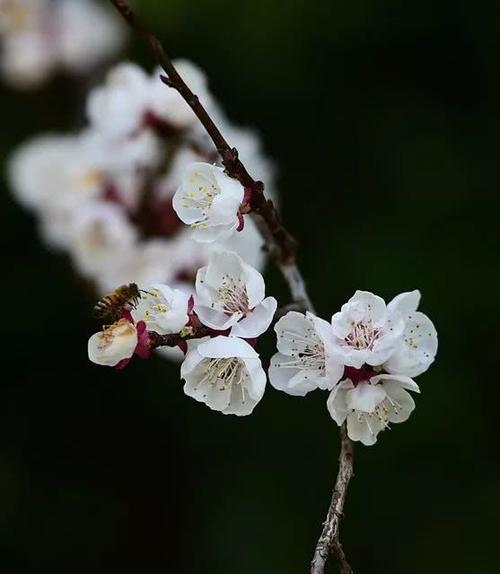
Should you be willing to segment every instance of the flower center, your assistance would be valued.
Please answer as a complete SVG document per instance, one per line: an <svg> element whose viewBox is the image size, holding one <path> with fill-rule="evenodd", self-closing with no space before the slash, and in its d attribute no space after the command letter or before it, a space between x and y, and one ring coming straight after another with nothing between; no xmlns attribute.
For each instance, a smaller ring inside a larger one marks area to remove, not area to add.
<svg viewBox="0 0 500 574"><path fill-rule="evenodd" d="M380 329L374 328L372 321L370 320L366 322L359 321L357 322L352 322L352 328L350 333L345 337L345 341L348 345L356 348L357 349L367 349L372 350L375 343L381 334Z"/></svg>
<svg viewBox="0 0 500 574"><path fill-rule="evenodd" d="M236 279L224 273L221 286L217 291L218 296L223 312L227 314L241 313L244 315L250 312L248 296L245 285L241 279Z"/></svg>
<svg viewBox="0 0 500 574"><path fill-rule="evenodd" d="M208 383L213 387L221 391L231 388L233 384L240 385L244 398L244 388L248 382L249 377L243 361L238 358L218 358L214 359L209 359L206 364L204 372L204 376L199 384Z"/></svg>
<svg viewBox="0 0 500 574"><path fill-rule="evenodd" d="M19 2L10 2L6 1L0 8L0 17L3 21L1 28L2 30L13 31L19 31L26 27L29 21L29 16L27 8L19 4Z"/></svg>
<svg viewBox="0 0 500 574"><path fill-rule="evenodd" d="M279 364L279 367L313 371L325 371L325 350L323 342L317 337L315 329L311 326L304 335L291 331L282 331L283 338L288 339L291 343L290 352L292 356L291 360Z"/></svg>
<svg viewBox="0 0 500 574"><path fill-rule="evenodd" d="M200 211L203 218L206 218L209 210L215 197L218 193L218 190L215 184L197 172L188 180L191 185L190 190L183 193L182 197L184 209L196 209ZM195 222L190 225L193 227L202 226L203 222Z"/></svg>
<svg viewBox="0 0 500 574"><path fill-rule="evenodd" d="M120 320L107 327L100 333L99 337L103 347L107 347L111 345L116 337L127 336L135 333L135 328L128 320L124 319L120 319Z"/></svg>
<svg viewBox="0 0 500 574"><path fill-rule="evenodd" d="M383 430L390 428L389 425L389 416L392 412L397 416L402 409L402 406L388 395L386 397L375 409L372 413L369 413L361 411L354 411L359 422L365 422L367 425L369 430L372 435L377 434L373 429L373 426L377 424L381 424Z"/></svg>
<svg viewBox="0 0 500 574"><path fill-rule="evenodd" d="M93 169L89 169L78 177L76 184L80 187L84 189L92 188L98 185L102 182L102 177L101 173L97 170Z"/></svg>
<svg viewBox="0 0 500 574"><path fill-rule="evenodd" d="M387 403L387 399L386 399L379 404L372 413L369 413L361 411L355 411L356 417L360 423L364 422L368 427L369 430L372 435L376 435L378 432L374 432L374 428L377 424L381 424L383 429L389 428L388 416L389 414L389 405L385 403Z"/></svg>
<svg viewBox="0 0 500 574"><path fill-rule="evenodd" d="M142 296L142 299L144 299L148 305L148 306L144 313L144 320L147 321L156 316L168 312L170 308L168 304L161 298L158 289L154 289Z"/></svg>

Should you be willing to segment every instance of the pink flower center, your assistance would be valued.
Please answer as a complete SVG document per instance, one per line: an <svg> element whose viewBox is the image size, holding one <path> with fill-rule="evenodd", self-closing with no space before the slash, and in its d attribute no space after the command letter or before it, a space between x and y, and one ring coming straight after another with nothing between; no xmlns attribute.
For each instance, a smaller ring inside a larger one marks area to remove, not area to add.
<svg viewBox="0 0 500 574"><path fill-rule="evenodd" d="M357 349L367 349L372 350L375 343L381 334L381 330L374 327L371 320L367 322L357 321L359 322L353 322L351 332L345 337L345 341L348 345L356 348Z"/></svg>
<svg viewBox="0 0 500 574"><path fill-rule="evenodd" d="M343 379L350 379L355 386L364 381L368 381L374 376L375 376L381 373L377 372L372 366L365 364L360 369L349 366L345 366L344 371Z"/></svg>

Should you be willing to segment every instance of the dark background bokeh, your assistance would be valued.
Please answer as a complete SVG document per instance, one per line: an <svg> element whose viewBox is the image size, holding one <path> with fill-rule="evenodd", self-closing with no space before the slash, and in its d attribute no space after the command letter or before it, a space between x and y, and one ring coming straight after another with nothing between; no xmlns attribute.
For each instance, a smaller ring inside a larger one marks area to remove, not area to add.
<svg viewBox="0 0 500 574"><path fill-rule="evenodd" d="M235 122L257 126L279 167L284 219L301 240L301 264L319 312L327 318L359 287L389 298L401 291L419 287L423 294L422 310L434 320L441 338L436 364L418 380L423 391L411 420L381 435L376 447L357 447L356 469L341 535L356 572L373 574L432 573L496 574L500 569L497 541L500 508L498 442L498 244L498 157L500 149L500 7L499 3L296 0L211 0L139 0L135 5L165 42L172 55L192 58L208 72L213 90ZM91 303L63 260L47 253L38 240L33 219L12 202L5 181L2 185L2 311L4 339L0 396L0 571L19 574L49 571L55 573L161 572L206 573L305 572L327 507L336 468L338 430L325 409L326 394L316 391L302 400L269 390L252 416L241 419L219 415L183 395L176 367L160 359L135 364L121 373L88 363L85 340L96 329L87 312ZM72 128L83 96L70 81L59 79L37 94L18 94L2 88L0 148L4 159L13 146L39 131ZM268 290L287 303L287 292L277 272L268 269ZM134 39L128 56L151 69L152 59Z"/></svg>

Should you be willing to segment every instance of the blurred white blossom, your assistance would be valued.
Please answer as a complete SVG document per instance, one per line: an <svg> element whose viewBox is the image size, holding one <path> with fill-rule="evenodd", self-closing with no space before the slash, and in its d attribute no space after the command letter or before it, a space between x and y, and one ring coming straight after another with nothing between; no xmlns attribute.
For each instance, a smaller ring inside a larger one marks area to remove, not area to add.
<svg viewBox="0 0 500 574"><path fill-rule="evenodd" d="M69 249L76 267L85 276L93 277L100 275L108 266L115 265L118 259L127 259L128 253L135 243L137 236L136 230L127 219L119 207L110 203L93 202L80 209L76 214L73 225L73 235Z"/></svg>
<svg viewBox="0 0 500 574"><path fill-rule="evenodd" d="M93 0L0 0L0 68L2 75L7 82L18 88L29 88L41 84L60 68L65 69L72 73L80 73L85 72L117 53L123 45L125 37L124 29L120 21L112 12L109 7Z"/></svg>
<svg viewBox="0 0 500 574"><path fill-rule="evenodd" d="M91 90L87 102L88 123L78 134L42 134L20 146L10 158L8 173L13 194L20 203L35 213L43 241L51 248L69 254L76 271L94 284L98 294L104 294L123 284L134 282L142 286L168 283L172 287L192 296L197 270L207 265L212 255L228 250L233 251L257 272L265 265L266 256L262 238L254 222L248 218L242 231L218 242L198 243L193 241L191 229L183 225L174 208L172 200L187 170L194 164L203 164L231 198L231 227L240 224L237 213L243 197L243 188L222 171L214 145L205 137L201 137L199 125L190 109L174 90L162 83L158 70L149 75L133 63L122 63L111 69L102 85ZM271 163L262 153L259 140L254 132L233 126L225 117L209 92L205 76L195 65L183 60L175 63L212 113L220 117L226 131L234 137L243 161L262 170L256 174L272 192L274 171ZM243 310L236 330L250 324L272 300L263 298ZM249 338L261 329L247 329ZM266 309L270 321L272 305Z"/></svg>

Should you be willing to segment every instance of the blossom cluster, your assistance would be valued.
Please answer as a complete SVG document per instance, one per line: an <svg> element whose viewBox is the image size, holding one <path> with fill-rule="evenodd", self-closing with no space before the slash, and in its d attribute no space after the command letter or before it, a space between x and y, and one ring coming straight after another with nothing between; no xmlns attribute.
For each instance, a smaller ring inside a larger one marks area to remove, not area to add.
<svg viewBox="0 0 500 574"><path fill-rule="evenodd" d="M77 272L94 285L99 295L111 290L118 285L134 282L142 286L164 282L192 294L197 270L208 263L211 253L230 248L256 269L262 269L265 259L262 240L255 224L250 219L243 225L239 208L245 202L246 190L223 171L214 147L199 124L193 112L177 92L162 83L159 69L149 74L132 63L121 63L110 70L104 83L91 91L86 102L87 125L78 133L66 135L52 134L41 135L21 146L11 158L9 168L11 186L18 201L36 214L43 241L54 250L68 254ZM262 155L259 138L250 130L237 127L230 123L209 91L205 75L192 63L182 60L174 63L185 80L220 126L224 134L236 145L249 168L262 176L269 193L273 194L273 165Z"/></svg>
<svg viewBox="0 0 500 574"><path fill-rule="evenodd" d="M55 71L62 68L72 73L85 73L101 62L111 57L122 47L125 37L124 29L106 6L94 0L0 0L0 72L5 81L19 88L28 88L38 86L51 76Z"/></svg>
<svg viewBox="0 0 500 574"><path fill-rule="evenodd" d="M388 428L390 423L398 423L407 420L416 405L407 391L419 392L419 388L412 378L426 371L434 360L437 350L437 333L431 320L418 309L420 293L415 291L399 294L387 306L383 299L369 292L358 291L328 322L309 313L290 312L275 324L278 352L273 356L269 372L270 382L274 387L291 395L303 396L314 389L330 390L326 406L333 419L340 425L346 422L349 437L366 445L374 444L380 431Z"/></svg>
<svg viewBox="0 0 500 574"><path fill-rule="evenodd" d="M185 381L184 390L187 395L206 404L212 409L226 414L249 415L265 393L266 377L259 356L254 347L259 336L267 330L273 319L278 303L273 297L265 297L265 285L262 275L233 252L225 251L211 255L208 265L199 269L196 279L196 292L193 296L164 284L155 284L141 289L139 304L123 308L120 319L89 338L88 351L90 360L100 365L122 367L128 363L134 354L147 359L163 336L178 335L173 340L186 353L181 368L181 376Z"/></svg>
<svg viewBox="0 0 500 574"><path fill-rule="evenodd" d="M349 437L366 445L375 444L379 432L396 423L407 420L416 404L407 391L420 392L413 378L426 370L433 361L437 350L437 333L430 319L418 310L420 295L418 291L401 293L387 305L383 299L369 292L359 291L328 322L310 313L290 311L275 323L278 352L272 357L268 375L272 386L291 395L302 396L315 389L330 390L326 408L337 424L346 423ZM180 369L186 394L225 414L249 415L264 393L267 377L255 348L258 339L272 323L277 307L276 299L266 296L263 276L234 253L223 251L212 255L208 265L198 270L194 297L162 284L142 288L139 303L123 310L122 316L117 322L92 336L89 342L89 358L97 364L122 367L135 355L147 358L164 335L177 334L172 341L184 351L185 357Z"/></svg>

